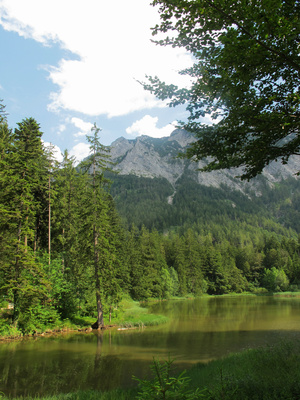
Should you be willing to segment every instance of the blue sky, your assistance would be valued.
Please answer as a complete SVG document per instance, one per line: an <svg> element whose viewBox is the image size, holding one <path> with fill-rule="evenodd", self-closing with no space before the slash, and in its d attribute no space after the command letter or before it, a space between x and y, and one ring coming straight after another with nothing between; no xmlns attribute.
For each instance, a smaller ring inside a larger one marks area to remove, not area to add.
<svg viewBox="0 0 300 400"><path fill-rule="evenodd" d="M44 141L53 143L62 151L66 149L80 160L88 154L88 146L85 138L95 121L101 129L101 142L107 146L120 136L130 139L142 134L157 137L168 136L174 128L173 124L176 120L184 119L186 115L183 107L171 109L142 88L136 80L143 80L146 75L158 76L168 83L173 83L183 86L189 86L188 78L180 76L177 71L192 65L191 57L184 50L161 47L151 43L151 29L159 20L158 10L151 6L149 0L84 0L0 0L0 48L1 52L0 75L0 98L6 106L9 125L13 128L26 117L34 117L40 125Z"/></svg>

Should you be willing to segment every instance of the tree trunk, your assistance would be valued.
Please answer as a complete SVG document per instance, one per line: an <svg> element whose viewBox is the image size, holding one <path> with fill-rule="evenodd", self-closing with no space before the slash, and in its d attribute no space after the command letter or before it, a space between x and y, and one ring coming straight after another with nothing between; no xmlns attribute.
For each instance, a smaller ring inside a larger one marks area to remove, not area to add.
<svg viewBox="0 0 300 400"><path fill-rule="evenodd" d="M51 185L50 173L49 171L48 184L48 191L49 189L48 197L48 263L50 267L51 261L51 194L50 192L51 188L50 184ZM51 167L51 164L50 165Z"/></svg>
<svg viewBox="0 0 300 400"><path fill-rule="evenodd" d="M111 323L112 311L112 305L110 305L109 318L109 323Z"/></svg>
<svg viewBox="0 0 300 400"><path fill-rule="evenodd" d="M96 294L97 306L97 329L101 329L104 325L103 316L103 312L101 299L100 292L97 288L96 290Z"/></svg>
<svg viewBox="0 0 300 400"><path fill-rule="evenodd" d="M97 314L97 323L96 321L97 328L95 329L100 329L104 326L103 315L103 311L101 298L99 270L99 254L97 246L98 244L98 235L96 231L96 228L94 226L94 264L95 286L96 292Z"/></svg>

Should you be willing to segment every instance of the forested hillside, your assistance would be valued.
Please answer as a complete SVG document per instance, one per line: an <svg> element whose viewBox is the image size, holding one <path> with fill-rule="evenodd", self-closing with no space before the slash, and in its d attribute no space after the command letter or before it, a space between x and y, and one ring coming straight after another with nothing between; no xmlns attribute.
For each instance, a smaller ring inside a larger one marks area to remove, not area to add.
<svg viewBox="0 0 300 400"><path fill-rule="evenodd" d="M193 180L183 177L178 182L175 195L171 185L162 178L149 178L117 175L114 179L111 190L120 215L128 229L133 225L138 241L144 241L143 237L150 231L149 242L153 237L162 247L162 253L170 274L172 283L168 293L173 295L198 294L202 293L217 294L257 290L262 287L272 290L297 290L300 283L300 267L298 234L299 230L299 182L291 177L271 188L266 184L259 197L247 195L240 192L228 190L228 187L214 188L196 184ZM143 263L149 262L149 255ZM158 295L152 289L152 296ZM160 247L158 243L151 248ZM145 252L139 256L143 259ZM142 274L147 274L147 268ZM137 233L140 228L142 233Z"/></svg>
<svg viewBox="0 0 300 400"><path fill-rule="evenodd" d="M298 239L299 189L297 180L291 178L277 183L272 189L267 185L260 185L261 196L252 196L251 192L228 190L228 186L212 187L198 184L187 170L177 179L175 187L165 178L150 178L112 174L109 151L99 140L99 130L95 125L88 139L90 145L90 157L77 166L66 150L62 163L54 161L51 148L44 148L39 124L32 118L24 119L13 131L8 125L5 117L2 113L0 124L0 290L2 310L10 303L11 309L1 313L0 334L12 332L32 333L54 327L62 321L87 316L95 318L97 328L108 322L108 317L125 295L137 300L207 294L219 294L244 291L297 289L300 282L300 245Z"/></svg>
<svg viewBox="0 0 300 400"><path fill-rule="evenodd" d="M213 224L225 224L227 220L244 221L251 225L258 221L268 220L268 225L277 225L279 230L283 228L290 228L298 233L300 229L300 182L292 177L278 183L272 188L266 185L261 185L261 194L258 198L251 190L246 194L234 190L230 190L224 185L218 188L195 184L195 181L187 176L182 176L177 182L175 190L165 178L148 178L131 175L118 175L111 178L112 182L111 193L114 198L118 210L126 226L130 227L132 223L139 227L144 225L149 229L154 228L161 232L166 232L172 229L181 230L196 224L205 226Z"/></svg>

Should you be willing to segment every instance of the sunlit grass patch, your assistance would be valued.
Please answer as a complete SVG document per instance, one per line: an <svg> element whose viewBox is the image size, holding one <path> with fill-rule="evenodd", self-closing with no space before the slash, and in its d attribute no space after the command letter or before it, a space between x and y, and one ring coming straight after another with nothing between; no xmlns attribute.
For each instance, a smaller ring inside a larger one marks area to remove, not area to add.
<svg viewBox="0 0 300 400"><path fill-rule="evenodd" d="M162 324L167 322L168 318L164 316L160 315L150 314L145 306L140 304L140 302L129 299L124 299L120 305L120 311L118 317L112 319L112 323L126 328L133 327L153 326Z"/></svg>
<svg viewBox="0 0 300 400"><path fill-rule="evenodd" d="M279 292L273 293L274 298L275 297L288 298L300 298L300 293L299 291L295 292L291 291L286 291L288 292Z"/></svg>
<svg viewBox="0 0 300 400"><path fill-rule="evenodd" d="M154 326L162 324L167 322L168 318L164 316L151 314L145 314L139 317L128 316L126 320L124 320L121 324L122 327L137 327L150 326Z"/></svg>

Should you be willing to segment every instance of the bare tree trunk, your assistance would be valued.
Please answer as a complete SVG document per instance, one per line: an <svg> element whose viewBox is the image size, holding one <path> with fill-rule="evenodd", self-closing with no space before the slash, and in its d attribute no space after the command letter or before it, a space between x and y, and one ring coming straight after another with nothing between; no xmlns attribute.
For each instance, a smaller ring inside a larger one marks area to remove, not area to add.
<svg viewBox="0 0 300 400"><path fill-rule="evenodd" d="M51 261L51 196L50 192L51 186L50 173L49 171L48 190L49 190L48 197L48 263L50 267Z"/></svg>
<svg viewBox="0 0 300 400"><path fill-rule="evenodd" d="M18 231L18 238L16 252L15 264L14 271L15 279L17 286L19 281L20 265L19 261L20 251L21 237L22 225L22 221L20 218L19 222ZM15 287L12 292L13 296L13 301L14 305L13 312L12 321L15 327L17 323L19 315L19 291L17 287Z"/></svg>
<svg viewBox="0 0 300 400"><path fill-rule="evenodd" d="M25 246L24 250L26 254L27 253L28 241L28 237L26 232L24 239L24 248ZM26 217L26 227L28 224L28 214ZM27 206L26 212L28 212L28 208Z"/></svg>
<svg viewBox="0 0 300 400"><path fill-rule="evenodd" d="M94 228L94 263L95 285L96 292L97 314L97 329L101 329L104 325L103 316L103 310L101 298L99 270L99 255L97 247L98 243L98 237L95 226Z"/></svg>
<svg viewBox="0 0 300 400"><path fill-rule="evenodd" d="M109 318L109 323L111 323L112 311L112 305L110 305Z"/></svg>
<svg viewBox="0 0 300 400"><path fill-rule="evenodd" d="M104 325L103 316L103 312L101 299L100 290L96 289L96 293L97 307L97 325L98 325L97 329L101 329Z"/></svg>

